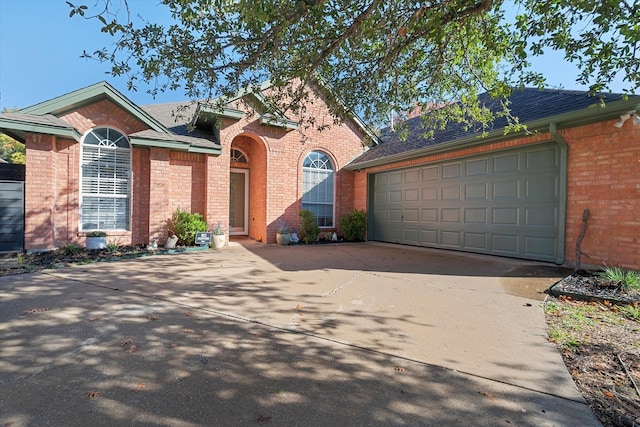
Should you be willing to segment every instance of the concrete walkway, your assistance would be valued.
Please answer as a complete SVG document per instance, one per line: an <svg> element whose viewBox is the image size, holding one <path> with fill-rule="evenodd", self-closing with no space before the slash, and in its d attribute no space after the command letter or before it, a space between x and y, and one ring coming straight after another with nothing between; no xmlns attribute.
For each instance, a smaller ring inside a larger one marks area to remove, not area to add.
<svg viewBox="0 0 640 427"><path fill-rule="evenodd" d="M51 425L159 425L182 426L209 425L520 425L533 426L600 425L575 387L554 345L546 341L541 292L566 273L549 264L374 243L282 247L246 241L232 243L222 250L150 257L47 271L38 274L0 277L0 425L22 426Z"/></svg>

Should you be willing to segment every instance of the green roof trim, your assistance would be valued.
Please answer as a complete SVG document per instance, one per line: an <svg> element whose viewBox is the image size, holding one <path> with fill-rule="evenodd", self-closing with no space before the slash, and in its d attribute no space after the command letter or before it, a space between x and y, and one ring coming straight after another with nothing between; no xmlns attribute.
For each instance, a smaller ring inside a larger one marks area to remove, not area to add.
<svg viewBox="0 0 640 427"><path fill-rule="evenodd" d="M281 128L288 130L294 130L298 128L298 123L290 120L285 117L276 117L273 115L268 113L266 114L260 115L259 122L262 125L271 126Z"/></svg>
<svg viewBox="0 0 640 427"><path fill-rule="evenodd" d="M154 130L160 132L170 133L166 127L106 82L103 81L92 85L20 110L21 113L40 115L48 114L61 115L65 113L105 98L109 99L115 103L131 115L147 125Z"/></svg>
<svg viewBox="0 0 640 427"><path fill-rule="evenodd" d="M25 133L38 133L59 136L66 138L73 139L79 142L83 136L75 128L70 125L68 126L62 126L38 123L29 123L22 121L13 120L0 115L0 129L11 131L12 134L19 137L18 139L25 140Z"/></svg>
<svg viewBox="0 0 640 427"><path fill-rule="evenodd" d="M179 141L164 140L135 136L133 135L129 137L130 144L135 146L152 147L165 148L180 151L185 151L189 152L210 154L219 155L221 154L221 147L217 145L210 147L206 147L194 146L188 143Z"/></svg>

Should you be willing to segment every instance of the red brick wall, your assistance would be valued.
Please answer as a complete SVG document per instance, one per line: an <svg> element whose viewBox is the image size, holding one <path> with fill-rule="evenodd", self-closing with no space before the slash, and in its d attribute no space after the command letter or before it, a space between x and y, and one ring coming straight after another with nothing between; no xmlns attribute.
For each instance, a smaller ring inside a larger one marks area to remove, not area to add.
<svg viewBox="0 0 640 427"><path fill-rule="evenodd" d="M591 214L588 224L588 230L582 243L582 267L599 267L605 264L640 270L640 126L635 126L628 120L620 130L613 126L614 120L576 128L560 131L568 146L568 174L565 261L566 265L575 265L575 244L580 231L583 210L589 208ZM379 171L410 166L534 143L552 140L549 133L539 135L423 157L372 168L354 173L354 205L360 209L367 209L367 194L368 174Z"/></svg>
<svg viewBox="0 0 640 427"><path fill-rule="evenodd" d="M640 126L634 126L631 120L626 121L621 129L614 127L614 120L560 132L569 145L568 191L566 233L566 257L568 261L575 262L575 248L577 238L580 232L583 210L590 209L587 231L581 246L583 254L581 260L583 264L602 267L604 262L611 266L617 266L640 270Z"/></svg>
<svg viewBox="0 0 640 427"><path fill-rule="evenodd" d="M26 150L25 185L25 249L49 249L55 247L54 221L56 208L55 201L56 188L55 145L55 137L45 135L27 134L25 142Z"/></svg>

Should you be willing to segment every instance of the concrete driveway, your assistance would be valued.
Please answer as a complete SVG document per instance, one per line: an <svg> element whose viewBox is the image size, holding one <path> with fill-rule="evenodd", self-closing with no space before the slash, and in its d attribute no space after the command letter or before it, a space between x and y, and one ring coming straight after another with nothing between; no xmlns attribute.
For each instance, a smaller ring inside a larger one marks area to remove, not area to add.
<svg viewBox="0 0 640 427"><path fill-rule="evenodd" d="M357 425L524 425L533 426L600 425L574 386L554 345L546 341L541 292L567 272L550 264L374 243L283 247L246 241L233 242L223 250L139 258L0 278L0 426L71 425Z"/></svg>

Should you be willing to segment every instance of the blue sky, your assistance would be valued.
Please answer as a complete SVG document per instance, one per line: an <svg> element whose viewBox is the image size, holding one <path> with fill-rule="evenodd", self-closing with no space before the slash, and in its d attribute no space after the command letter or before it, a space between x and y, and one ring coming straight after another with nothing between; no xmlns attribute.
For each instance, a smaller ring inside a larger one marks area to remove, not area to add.
<svg viewBox="0 0 640 427"><path fill-rule="evenodd" d="M110 65L79 58L84 50L91 52L112 44L114 39L100 32L99 22L94 20L88 21L78 17L69 18L70 9L64 0L0 0L0 108L23 108L59 96L100 81L105 80L138 105L177 101L187 99L181 92L165 93L153 98L142 88L136 92L127 91L126 78L115 78L107 74ZM574 67L563 62L561 55L547 55L536 63L536 69L546 74L549 86L567 89L587 89L574 83L577 73ZM161 19L164 6L158 6L159 0L131 0L131 7L150 21ZM73 0L72 3L93 5L95 0ZM613 86L613 91L621 91L622 84Z"/></svg>

